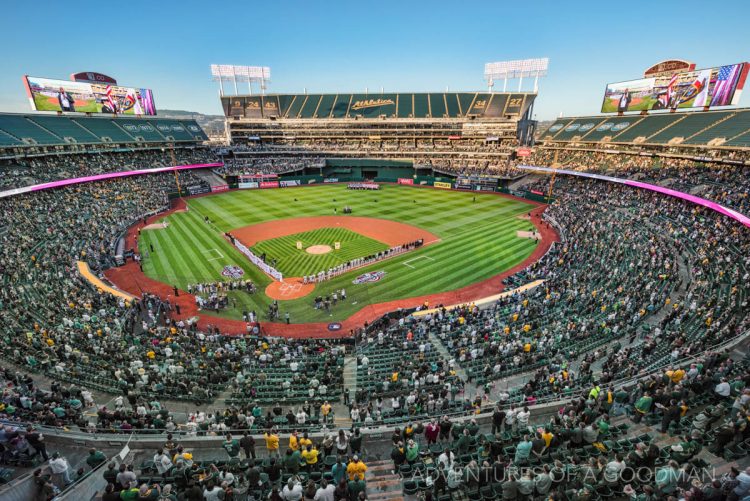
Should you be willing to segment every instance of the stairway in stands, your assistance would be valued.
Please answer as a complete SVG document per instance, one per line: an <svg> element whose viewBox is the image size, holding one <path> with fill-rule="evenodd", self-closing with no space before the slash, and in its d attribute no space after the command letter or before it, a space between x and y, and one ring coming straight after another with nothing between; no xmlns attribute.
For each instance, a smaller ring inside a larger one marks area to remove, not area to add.
<svg viewBox="0 0 750 501"><path fill-rule="evenodd" d="M367 499L370 501L404 501L404 497L400 475L393 473L393 462L390 460L379 460L381 461L368 462L368 469L365 476L367 491Z"/></svg>
<svg viewBox="0 0 750 501"><path fill-rule="evenodd" d="M221 177L216 174L212 171L208 169L199 169L192 171L196 176L206 182L211 186L216 186L225 185L226 181Z"/></svg>

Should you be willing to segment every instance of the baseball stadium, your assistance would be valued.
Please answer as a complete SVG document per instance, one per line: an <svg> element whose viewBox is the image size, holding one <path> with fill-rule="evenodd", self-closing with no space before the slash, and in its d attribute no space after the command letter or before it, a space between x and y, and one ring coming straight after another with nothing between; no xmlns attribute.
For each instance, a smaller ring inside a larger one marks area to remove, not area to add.
<svg viewBox="0 0 750 501"><path fill-rule="evenodd" d="M194 82L151 88L125 85L103 73L81 71L73 56L47 65L29 62L13 78L21 105L0 113L0 360L0 500L393 501L741 501L750 498L750 109L740 104L750 62L729 62L715 52L699 66L690 60L641 56L618 70L584 61L605 95L575 89L586 104L577 112L539 119L562 83L554 74L578 74L564 56L487 62L472 89L435 91L432 84L408 91L317 85L316 75L295 78L281 55L274 58L274 82L270 66L202 65ZM156 107L184 95L184 85L207 98L219 118ZM115 62L101 69L126 75L135 68ZM521 43L509 43L503 54L528 55ZM290 79L316 91L284 92ZM210 57L221 60L230 48L214 47ZM58 78L33 77L49 68ZM415 81L405 69L394 77ZM332 43L328 56L346 47Z"/></svg>

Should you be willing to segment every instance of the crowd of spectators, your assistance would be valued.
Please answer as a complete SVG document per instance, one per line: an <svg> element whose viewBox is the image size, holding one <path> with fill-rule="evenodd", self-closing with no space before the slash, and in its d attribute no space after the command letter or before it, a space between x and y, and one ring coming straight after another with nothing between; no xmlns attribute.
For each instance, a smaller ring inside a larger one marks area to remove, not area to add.
<svg viewBox="0 0 750 501"><path fill-rule="evenodd" d="M198 164L216 162L217 158L210 150L203 148L177 148L172 152L162 149L121 152L101 152L65 154L29 157L25 158L0 160L0 190L15 188L63 179L82 177L112 172L155 168L176 165Z"/></svg>
<svg viewBox="0 0 750 501"><path fill-rule="evenodd" d="M531 165L548 166L555 162L565 169L594 173L643 181L698 195L745 214L750 213L750 166L698 160L692 156L688 157L649 156L611 152L563 149L536 149L527 163ZM747 155L736 153L725 158L734 161L743 161Z"/></svg>

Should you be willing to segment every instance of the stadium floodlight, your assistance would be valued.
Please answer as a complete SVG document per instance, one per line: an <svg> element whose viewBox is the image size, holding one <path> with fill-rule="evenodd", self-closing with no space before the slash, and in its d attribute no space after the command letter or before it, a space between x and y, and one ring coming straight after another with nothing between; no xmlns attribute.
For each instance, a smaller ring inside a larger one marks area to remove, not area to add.
<svg viewBox="0 0 750 501"><path fill-rule="evenodd" d="M250 66L224 65L211 64L212 79L219 82L221 95L224 96L223 81L230 81L234 83L235 91L238 95L237 82L248 82L249 93L252 94L252 82L259 82L263 94L266 88L266 83L271 77L270 67Z"/></svg>
<svg viewBox="0 0 750 501"><path fill-rule="evenodd" d="M540 58L506 61L500 62L486 63L484 73L485 78L488 82L490 92L496 79L504 79L504 92L506 91L508 79L519 78L519 92L524 77L535 77L534 92L537 91L538 78L547 75L549 62L549 58Z"/></svg>

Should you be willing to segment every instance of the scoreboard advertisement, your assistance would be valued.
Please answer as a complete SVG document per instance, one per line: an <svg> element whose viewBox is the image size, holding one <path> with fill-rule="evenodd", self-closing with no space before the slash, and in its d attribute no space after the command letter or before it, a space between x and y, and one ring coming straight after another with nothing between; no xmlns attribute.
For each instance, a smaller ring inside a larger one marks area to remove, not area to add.
<svg viewBox="0 0 750 501"><path fill-rule="evenodd" d="M476 191L496 191L498 184L498 179L496 178L480 176L459 176L455 182L455 188L460 189Z"/></svg>

